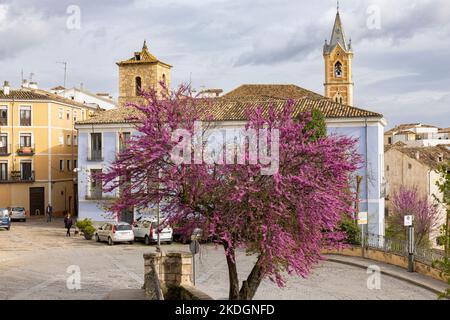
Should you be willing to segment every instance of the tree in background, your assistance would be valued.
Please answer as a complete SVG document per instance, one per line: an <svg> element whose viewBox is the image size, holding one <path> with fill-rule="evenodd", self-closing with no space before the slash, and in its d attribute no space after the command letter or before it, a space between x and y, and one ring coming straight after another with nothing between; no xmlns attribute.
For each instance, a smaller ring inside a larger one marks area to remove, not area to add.
<svg viewBox="0 0 450 320"><path fill-rule="evenodd" d="M360 160L355 147L357 141L345 137L331 136L316 136L316 130L307 127L311 122L311 115L305 114L293 120L292 103L287 102L282 111L254 109L248 112L249 121L246 128L258 131L263 128L279 130L279 169L274 175L261 175L261 164L249 164L249 153L245 152L245 164L210 164L206 163L178 164L172 160L171 155L175 147L186 138L172 140L171 136L174 131L181 128L194 135L195 120L209 118L207 102L191 98L185 87L158 100L155 92L142 93L148 102L142 105L129 105L142 113L141 123L137 125L138 135L130 141L127 148L107 170L103 177L105 191L110 192L120 187L120 196L112 208L116 213L130 206L147 207L162 201L161 211L167 218L166 223L174 225L181 223L202 228L204 237L216 239L216 244L223 247L228 267L230 299L252 299L263 279L268 278L282 287L285 283L285 276L293 274L306 277L314 264L320 262L322 249L340 247L345 236L337 227L343 213L349 215L353 212L354 194L349 192L349 177L358 167ZM251 271L240 287L237 269L237 250L242 250L256 258ZM127 177L128 184L123 183L123 176ZM202 141L208 136L204 130Z"/></svg>
<svg viewBox="0 0 450 320"><path fill-rule="evenodd" d="M392 215L389 216L387 233L393 236L404 237L405 233L404 220L404 216L409 215L414 215L414 229L415 245L429 245L429 236L438 226L438 216L439 212L437 206L429 201L426 196L421 198L416 188L409 188L402 186L398 192L393 194L392 201Z"/></svg>
<svg viewBox="0 0 450 320"><path fill-rule="evenodd" d="M438 187L442 197L434 195L436 200L443 205L446 209L446 223L442 226L441 230L441 234L438 240L440 244L444 246L445 254L443 260L433 261L433 266L438 268L442 270L442 274L447 280L449 286L446 291L442 292L439 297L442 298L450 298L450 162L442 166L436 171L440 174L441 178L436 184Z"/></svg>

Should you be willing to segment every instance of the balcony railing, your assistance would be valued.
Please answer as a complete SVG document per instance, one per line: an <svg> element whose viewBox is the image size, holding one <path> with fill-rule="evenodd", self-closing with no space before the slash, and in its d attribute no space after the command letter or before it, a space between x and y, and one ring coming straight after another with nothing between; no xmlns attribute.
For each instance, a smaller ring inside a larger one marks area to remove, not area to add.
<svg viewBox="0 0 450 320"><path fill-rule="evenodd" d="M12 153L10 151L11 149L11 145L6 145L4 146L0 146L0 156L8 156Z"/></svg>
<svg viewBox="0 0 450 320"><path fill-rule="evenodd" d="M0 183L27 183L34 182L35 180L35 172L33 171L26 173L27 172L15 171L11 171L9 177L9 178L4 179L0 178Z"/></svg>
<svg viewBox="0 0 450 320"><path fill-rule="evenodd" d="M103 161L103 158L101 150L91 150L90 154L88 156L87 160L90 161Z"/></svg>
<svg viewBox="0 0 450 320"><path fill-rule="evenodd" d="M18 145L17 152L18 155L21 156L33 156L35 153L35 149L34 145L28 146L24 146Z"/></svg>

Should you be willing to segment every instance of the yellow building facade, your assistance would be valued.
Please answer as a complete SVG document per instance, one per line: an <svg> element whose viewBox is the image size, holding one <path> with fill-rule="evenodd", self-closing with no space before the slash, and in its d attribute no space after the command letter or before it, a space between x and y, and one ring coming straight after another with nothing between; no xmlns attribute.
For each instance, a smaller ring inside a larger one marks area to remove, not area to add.
<svg viewBox="0 0 450 320"><path fill-rule="evenodd" d="M75 121L85 119L96 109L61 97L45 91L26 88L11 90L6 82L0 90L0 207L19 206L24 207L28 215L34 215L45 214L45 209L48 203L52 203L53 211L56 215L67 212L76 213L77 209L76 187L77 147L78 136L74 126Z"/></svg>

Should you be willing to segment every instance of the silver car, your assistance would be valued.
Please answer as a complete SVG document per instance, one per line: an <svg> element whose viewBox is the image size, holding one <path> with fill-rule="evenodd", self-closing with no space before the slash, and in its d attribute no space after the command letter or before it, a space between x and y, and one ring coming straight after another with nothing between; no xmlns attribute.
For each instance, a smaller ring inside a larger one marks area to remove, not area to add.
<svg viewBox="0 0 450 320"><path fill-rule="evenodd" d="M25 207L13 206L8 208L9 212L10 212L11 220L16 220L23 221L25 222L27 217L26 214Z"/></svg>
<svg viewBox="0 0 450 320"><path fill-rule="evenodd" d="M121 222L117 223L113 222L109 222L104 224L96 230L94 237L97 242L104 241L108 242L109 245L112 245L117 242L128 242L132 244L134 241L134 235L133 230L131 225L125 222Z"/></svg>
<svg viewBox="0 0 450 320"><path fill-rule="evenodd" d="M148 218L142 218L135 224L133 228L134 234L136 240L143 240L145 244L149 245L151 243L157 243L158 235L158 225L156 219ZM173 240L173 229L169 226L165 226L159 234L160 236L160 242L165 242L170 244Z"/></svg>

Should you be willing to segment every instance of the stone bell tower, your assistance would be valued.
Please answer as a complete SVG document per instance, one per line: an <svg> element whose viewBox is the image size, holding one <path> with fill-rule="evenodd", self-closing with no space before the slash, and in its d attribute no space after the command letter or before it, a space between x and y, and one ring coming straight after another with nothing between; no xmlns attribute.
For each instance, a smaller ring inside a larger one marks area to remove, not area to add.
<svg viewBox="0 0 450 320"><path fill-rule="evenodd" d="M146 41L145 40L141 51L135 52L133 57L127 60L117 62L119 69L119 106L122 106L126 103L138 103L142 101L142 98L138 96L141 90L148 90L151 88L161 92L162 88L160 84L161 81L165 83L168 89L170 86L170 73L172 66L159 60L149 52Z"/></svg>
<svg viewBox="0 0 450 320"><path fill-rule="evenodd" d="M346 105L353 106L353 92L352 65L353 53L351 45L351 40L347 44L338 6L338 8L330 41L329 44L326 39L324 44L323 53L325 64L325 96L332 99L334 101Z"/></svg>

